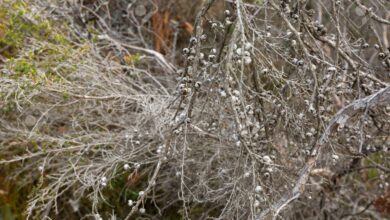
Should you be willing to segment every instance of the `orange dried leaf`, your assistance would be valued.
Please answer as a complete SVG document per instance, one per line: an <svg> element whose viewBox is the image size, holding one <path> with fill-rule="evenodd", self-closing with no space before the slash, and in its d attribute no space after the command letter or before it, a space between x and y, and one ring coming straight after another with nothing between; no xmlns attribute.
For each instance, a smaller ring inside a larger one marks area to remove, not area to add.
<svg viewBox="0 0 390 220"><path fill-rule="evenodd" d="M192 26L189 22L185 22L183 23L183 27L190 35L192 33L194 28L193 29L193 24Z"/></svg>
<svg viewBox="0 0 390 220"><path fill-rule="evenodd" d="M127 183L129 187L130 187L138 185L138 184L142 178L143 177L143 173L140 173L136 170L134 171L128 176Z"/></svg>
<svg viewBox="0 0 390 220"><path fill-rule="evenodd" d="M167 11L163 14L159 12L155 13L152 17L152 24L153 30L155 34L154 41L154 49L159 52L163 53L164 51L163 46L167 46L169 43L170 38L172 31L170 27L170 15L168 11Z"/></svg>

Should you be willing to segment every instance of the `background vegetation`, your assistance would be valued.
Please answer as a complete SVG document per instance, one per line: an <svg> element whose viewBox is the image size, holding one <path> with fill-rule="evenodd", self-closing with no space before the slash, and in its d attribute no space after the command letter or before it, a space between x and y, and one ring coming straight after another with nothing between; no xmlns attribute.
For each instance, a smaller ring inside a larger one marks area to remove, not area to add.
<svg viewBox="0 0 390 220"><path fill-rule="evenodd" d="M390 217L389 156L390 134L390 47L389 43L390 3L385 0L364 1L356 0L251 0L1 0L0 9L0 219L290 219L384 219Z"/></svg>

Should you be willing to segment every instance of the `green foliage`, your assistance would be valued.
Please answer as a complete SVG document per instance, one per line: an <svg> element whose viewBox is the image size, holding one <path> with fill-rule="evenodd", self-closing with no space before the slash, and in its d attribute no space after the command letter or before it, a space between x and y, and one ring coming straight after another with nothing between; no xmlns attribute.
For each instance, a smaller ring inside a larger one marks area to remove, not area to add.
<svg viewBox="0 0 390 220"><path fill-rule="evenodd" d="M24 16L28 13L28 7L24 2L20 1L4 1L0 10L0 46L3 48L9 48L2 53L6 57L11 57L15 55L18 49L22 48L25 40L30 37L43 38L48 31L48 26L49 26L47 22L42 22L37 24L27 20Z"/></svg>
<svg viewBox="0 0 390 220"><path fill-rule="evenodd" d="M16 74L25 75L29 75L34 76L37 74L37 70L35 66L34 66L32 62L29 62L25 59L23 58L14 62L14 70Z"/></svg>
<svg viewBox="0 0 390 220"><path fill-rule="evenodd" d="M100 203L99 210L103 210L103 212L107 213L107 218L112 211L113 207L115 207L116 214L119 216L125 217L128 212L130 211L131 207L127 206L127 201L130 199L136 201L139 195L139 191L143 190L142 186L147 183L147 179L144 178L139 184L135 185L129 186L128 181L128 173L123 173L110 181L106 188L103 191L105 202Z"/></svg>
<svg viewBox="0 0 390 220"><path fill-rule="evenodd" d="M14 220L15 218L14 214L13 214L10 206L8 205L4 206L0 208L0 213L2 213L2 219L10 220Z"/></svg>
<svg viewBox="0 0 390 220"><path fill-rule="evenodd" d="M0 89L0 114L3 118L7 118L17 122L18 112L22 108L28 107L32 104L23 97L31 95L43 85L54 83L62 83L63 78L67 73L74 72L77 68L78 62L76 54L81 55L90 49L87 47L76 47L67 39L68 27L65 22L59 24L55 21L49 20L37 14L32 13L31 5L21 0L0 0L0 56L6 59L0 60L4 71L0 71L0 77L12 82L17 81L17 87L12 86ZM39 172L33 172L27 173L25 167L15 164L11 164L6 166L0 166L0 220L17 219L25 219L24 214L29 196L34 195L39 189ZM50 143L36 141L24 142L15 140L13 142L19 142L11 151L16 155L23 155L27 147L30 151L44 150L49 147ZM2 154L0 159L8 158L7 154ZM12 176L8 176L18 170L18 175Z"/></svg>
<svg viewBox="0 0 390 220"><path fill-rule="evenodd" d="M52 21L48 21L38 15L31 12L31 10L25 2L18 0L6 0L0 3L0 48L3 49L1 54L7 58L15 57L20 49L22 49L28 40L32 39L40 41L45 41L50 43L64 45L69 43L64 35L56 32L53 28L53 26L66 26L66 24L58 24Z"/></svg>
<svg viewBox="0 0 390 220"><path fill-rule="evenodd" d="M365 161L365 162L368 166L378 164L382 164L384 163L383 158L381 154L382 153L372 153ZM367 171L367 177L369 180L373 180L379 178L380 174L379 170L375 169L370 169L368 170Z"/></svg>
<svg viewBox="0 0 390 220"><path fill-rule="evenodd" d="M2 193L0 193L0 219L9 220L25 219L24 212L26 208L27 203L27 197L31 192L34 187L29 184L25 184L29 181L34 181L35 176L34 178L31 174L27 174L15 176L12 177L7 175L7 173L11 173L12 170L22 170L23 168L18 164L11 164L13 165L3 166L0 172L0 189Z"/></svg>

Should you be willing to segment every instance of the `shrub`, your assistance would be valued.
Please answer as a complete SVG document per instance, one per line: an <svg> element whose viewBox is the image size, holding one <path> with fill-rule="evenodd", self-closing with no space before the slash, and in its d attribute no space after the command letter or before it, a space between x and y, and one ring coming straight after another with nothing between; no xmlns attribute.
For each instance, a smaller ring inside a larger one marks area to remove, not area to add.
<svg viewBox="0 0 390 220"><path fill-rule="evenodd" d="M25 218L38 219L50 218L133 219L145 217L163 219L252 219L285 218L291 219L322 218L384 218L388 213L385 196L388 188L390 90L389 85L390 55L387 30L389 25L388 4L381 1L290 1L284 0L254 1L197 1L199 9L191 24L180 16L180 6L189 1L84 1L54 1L50 4L43 1L20 2L25 9L15 15L21 23L18 27L28 26L14 38L17 43L7 42L18 50L5 58L1 73L1 111L8 112L0 117L1 164L7 167L7 180L16 180L23 188L30 187L30 197L26 199ZM43 24L29 25L37 12ZM2 32L12 32L12 26L6 25ZM177 9L176 21L172 9ZM44 35L34 33L44 29ZM9 1L2 5L11 8Z"/></svg>

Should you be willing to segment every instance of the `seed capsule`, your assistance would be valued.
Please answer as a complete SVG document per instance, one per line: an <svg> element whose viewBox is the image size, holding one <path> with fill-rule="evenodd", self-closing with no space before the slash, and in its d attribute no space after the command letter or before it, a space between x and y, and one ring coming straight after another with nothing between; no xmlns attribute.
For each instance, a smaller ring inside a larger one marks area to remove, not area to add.
<svg viewBox="0 0 390 220"><path fill-rule="evenodd" d="M187 48L183 48L183 51L182 49L183 54L188 54L189 53L189 49Z"/></svg>
<svg viewBox="0 0 390 220"><path fill-rule="evenodd" d="M190 39L190 43L193 44L197 44L198 41L197 40L195 37L191 37Z"/></svg>

